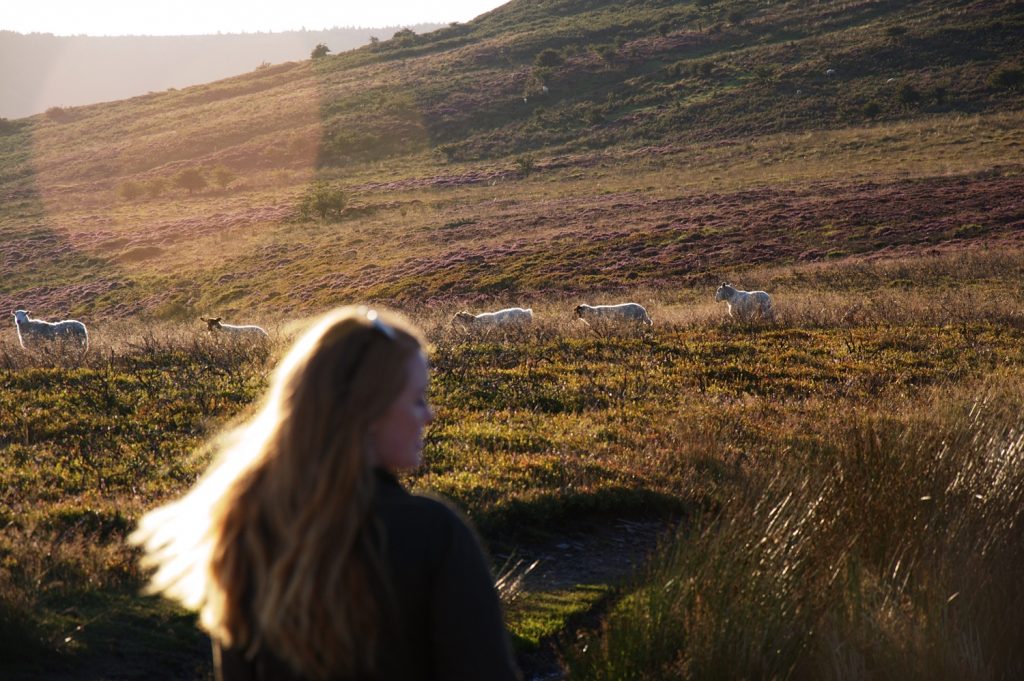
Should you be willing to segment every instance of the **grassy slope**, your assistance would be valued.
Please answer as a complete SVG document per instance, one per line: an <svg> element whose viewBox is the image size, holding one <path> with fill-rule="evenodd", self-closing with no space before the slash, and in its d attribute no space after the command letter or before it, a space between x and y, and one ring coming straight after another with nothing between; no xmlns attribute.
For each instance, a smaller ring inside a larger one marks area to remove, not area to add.
<svg viewBox="0 0 1024 681"><path fill-rule="evenodd" d="M426 467L408 483L442 492L465 508L498 554L514 553L521 541L536 542L568 528L617 518L675 515L720 508L753 476L770 473L779 464L800 466L828 460L843 448L851 419L884 419L886 423L942 423L915 406L954 391L968 394L991 376L1004 383L1019 383L1024 322L1000 309L998 298L951 291L939 304L912 293L875 297L863 308L851 297L826 315L813 303L789 303L786 322L774 328L736 327L698 316L662 322L654 333L598 335L568 323L548 322L527 333L481 340L456 335L437 314L420 317L434 345L432 399L440 414L426 441ZM123 539L137 514L186 486L207 462L196 446L218 427L246 409L263 385L270 358L198 340L171 325L143 335L138 327L103 328L88 358L28 356L9 345L0 346L0 430L6 457L0 475L4 494L0 628L4 633L0 662L28 677L78 668L81 674L180 677L182 669L204 664L206 654L188 619L152 600L134 598L142 577ZM577 592L525 594L514 604L514 632L527 652L557 631L562 620L606 595L608 585L585 585ZM116 654L112 647L127 626L153 630L154 635ZM1020 259L967 265L975 273L992 266L1024 282ZM664 318L694 307L660 308ZM158 669L143 660L164 659ZM919 275L927 265L908 265ZM126 659L137 671L122 671Z"/></svg>
<svg viewBox="0 0 1024 681"><path fill-rule="evenodd" d="M0 139L0 258L6 275L0 286L0 305L34 307L40 314L193 316L205 312L315 310L348 299L466 298L483 292L494 297L651 284L692 287L749 264L752 249L760 262L801 262L898 249L912 252L949 243L1001 243L1020 229L1019 168L1021 90L990 86L988 77L1020 53L1021 15L1008 3L858 3L788 4L718 3L711 12L681 3L570 3L510 3L476 21L318 61L277 66L221 82L7 123ZM297 201L314 175L327 179L352 196L348 217L333 225L295 221ZM155 198L120 199L125 184L152 186L192 167L229 169L231 183L191 194L170 185ZM557 66L537 67L536 55L558 49ZM950 195L935 205L933 192Z"/></svg>
<svg viewBox="0 0 1024 681"><path fill-rule="evenodd" d="M278 66L213 84L4 123L0 138L0 309L25 306L42 316L75 314L100 332L86 367L24 359L4 332L1 411L6 499L1 626L13 642L0 653L61 651L69 665L111 666L110 640L137 614L168 635L139 646L166 653L177 670L194 665L196 641L179 615L131 598L139 576L120 539L136 514L191 479L204 461L188 454L203 437L249 403L265 376L265 358L223 357L186 336L169 343L140 340L138 325L112 329L109 318L190 320L203 313L288 320L357 298L387 301L419 314L437 343L435 399L443 411L428 444L431 464L418 482L457 498L495 543L513 543L515 527L543 533L554 517L716 507L753 471L785 456L831 457L848 414L883 415L894 400L923 401L923 391L965 387L1020 365L1019 310L1005 310L1005 291L1022 289L1022 91L990 84L989 77L1021 51L1021 12L1010 2L719 3L709 12L687 3L513 2L471 23L318 61ZM649 337L596 338L560 322L578 298L641 298L665 327ZM525 337L467 343L440 327L454 307L531 301L548 325ZM708 289L723 276L772 289L784 304L778 330L735 330L713 321ZM344 188L352 200L343 220L326 223L297 219L297 203L314 177ZM156 197L122 198L126 183L153 187L187 168L221 166L235 177L227 187L191 193L168 186ZM536 640L536 620L517 611L519 635ZM535 58L548 47L560 51L561 64L537 68Z"/></svg>

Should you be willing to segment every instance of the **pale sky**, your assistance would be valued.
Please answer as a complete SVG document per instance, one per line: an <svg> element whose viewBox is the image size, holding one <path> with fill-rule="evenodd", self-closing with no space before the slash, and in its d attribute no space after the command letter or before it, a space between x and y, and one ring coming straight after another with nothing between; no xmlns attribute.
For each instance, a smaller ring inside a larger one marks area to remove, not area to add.
<svg viewBox="0 0 1024 681"><path fill-rule="evenodd" d="M193 35L223 33L277 32L302 29L319 30L337 27L376 27L428 23L464 22L503 4L508 0L312 0L96 0L7 0L0 12L0 29L24 33L51 33L57 35Z"/></svg>

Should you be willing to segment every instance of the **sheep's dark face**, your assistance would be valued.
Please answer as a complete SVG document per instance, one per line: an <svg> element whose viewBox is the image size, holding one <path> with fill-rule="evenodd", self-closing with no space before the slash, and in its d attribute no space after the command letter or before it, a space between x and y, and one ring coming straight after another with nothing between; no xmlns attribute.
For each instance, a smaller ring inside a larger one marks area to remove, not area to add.
<svg viewBox="0 0 1024 681"><path fill-rule="evenodd" d="M453 317L452 322L453 325L465 325L472 324L475 320L475 316L466 311L460 311Z"/></svg>
<svg viewBox="0 0 1024 681"><path fill-rule="evenodd" d="M221 326L221 318L208 318L200 317L201 321L206 322L208 326L208 331L213 331L219 329Z"/></svg>
<svg viewBox="0 0 1024 681"><path fill-rule="evenodd" d="M582 317L587 306L583 305L578 305L575 309L575 317L579 318L583 318Z"/></svg>

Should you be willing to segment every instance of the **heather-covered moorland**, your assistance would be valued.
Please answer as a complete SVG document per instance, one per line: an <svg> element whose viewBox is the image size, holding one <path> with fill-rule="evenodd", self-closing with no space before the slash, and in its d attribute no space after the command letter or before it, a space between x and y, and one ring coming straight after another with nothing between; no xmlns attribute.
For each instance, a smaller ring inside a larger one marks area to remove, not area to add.
<svg viewBox="0 0 1024 681"><path fill-rule="evenodd" d="M183 490L208 463L201 443L252 407L281 351L307 319L333 305L358 301L398 308L423 325L433 345L431 396L440 414L427 436L426 466L407 483L448 495L473 518L503 573L507 618L526 670L575 678L1014 678L1024 665L1015 641L1024 594L1012 575L1021 558L1021 366L1024 329L1023 53L1024 15L1013 2L514 2L474 20L421 36L407 31L350 53L265 68L235 79L0 123L0 307L86 321L93 342L84 356L63 347L26 353L10 324L0 336L0 669L27 678L205 678L208 652L189 615L137 594L144 578L123 540L141 511ZM449 326L452 313L512 304L534 307L535 328L510 334L465 335ZM736 323L712 297L719 282L772 291L779 315L776 323ZM651 329L590 328L571 318L576 303L643 302L655 322ZM206 337L200 314L270 328L273 342L262 349L230 347Z"/></svg>

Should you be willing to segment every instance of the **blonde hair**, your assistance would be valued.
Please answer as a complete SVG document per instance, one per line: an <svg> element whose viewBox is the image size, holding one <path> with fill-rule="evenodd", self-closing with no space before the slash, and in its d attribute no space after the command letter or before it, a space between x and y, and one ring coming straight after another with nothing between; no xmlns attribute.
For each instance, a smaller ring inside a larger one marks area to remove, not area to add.
<svg viewBox="0 0 1024 681"><path fill-rule="evenodd" d="M297 341L276 370L262 409L213 445L218 458L198 483L180 499L145 514L129 541L144 548L143 566L157 568L148 588L199 612L201 626L224 646L243 650L247 656L267 650L304 675L315 679L371 671L382 606L373 598L381 564L370 507L373 483L367 428L391 406L405 385L408 360L424 346L419 333L394 314L382 319L365 308L347 307L328 313Z"/></svg>

